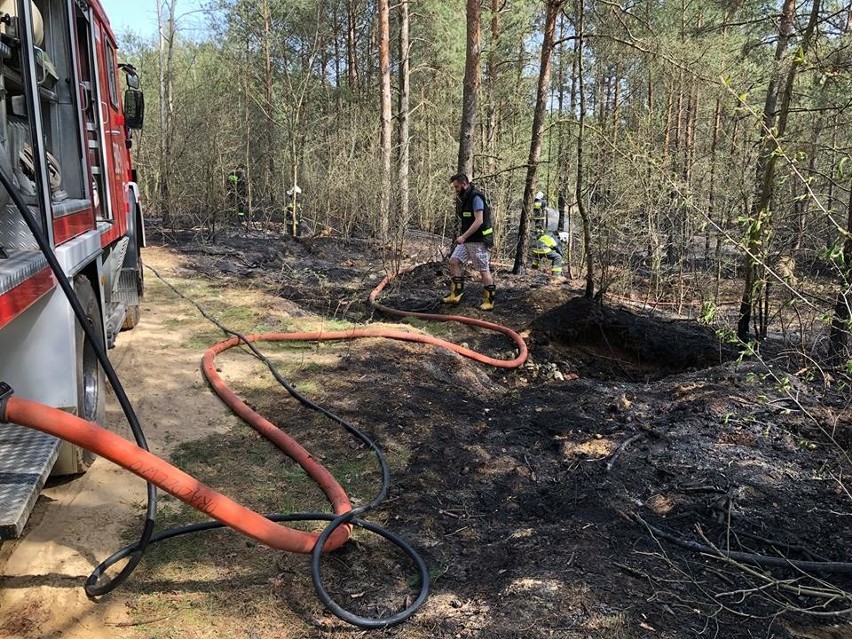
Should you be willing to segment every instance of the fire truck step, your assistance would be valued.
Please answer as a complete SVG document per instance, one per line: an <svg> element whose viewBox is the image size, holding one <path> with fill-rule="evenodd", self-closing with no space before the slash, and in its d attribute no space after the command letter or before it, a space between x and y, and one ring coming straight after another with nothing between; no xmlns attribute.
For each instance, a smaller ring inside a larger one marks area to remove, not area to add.
<svg viewBox="0 0 852 639"><path fill-rule="evenodd" d="M129 238L126 237L121 239L112 251L109 258L109 265L111 273L110 278L114 292L118 290L122 273L121 272L126 256L129 245Z"/></svg>
<svg viewBox="0 0 852 639"><path fill-rule="evenodd" d="M107 345L109 349L114 348L117 338L125 319L127 311L127 307L124 303L118 302L109 306L106 324L106 329Z"/></svg>
<svg viewBox="0 0 852 639"><path fill-rule="evenodd" d="M20 536L41 491L57 458L61 442L54 437L35 431L14 425L0 424L0 540L16 538Z"/></svg>
<svg viewBox="0 0 852 639"><path fill-rule="evenodd" d="M43 255L38 251L7 248L5 253L9 256L0 263L0 294L6 293L46 268L47 262Z"/></svg>

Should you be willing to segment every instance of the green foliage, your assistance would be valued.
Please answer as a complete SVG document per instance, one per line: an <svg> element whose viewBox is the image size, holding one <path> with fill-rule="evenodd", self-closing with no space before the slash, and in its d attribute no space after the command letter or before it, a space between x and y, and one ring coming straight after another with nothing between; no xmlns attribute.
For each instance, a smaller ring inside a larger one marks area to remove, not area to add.
<svg viewBox="0 0 852 639"><path fill-rule="evenodd" d="M709 301L703 302L699 317L701 322L708 325L712 324L715 320L718 309L714 303Z"/></svg>
<svg viewBox="0 0 852 639"><path fill-rule="evenodd" d="M713 299L714 307L701 309L705 322L720 320L711 280L737 270L748 247L761 264L785 253L842 264L844 239L837 222L845 215L849 172L848 83L850 34L836 30L845 7L828 1L815 40L806 55L799 40L805 23L800 18L787 55L776 65L777 15L780 3L751 0L740 3L636 3L621 8L586 0L586 36L582 51L575 50L575 3L567 3L559 21L537 189L545 191L553 207L564 192L568 223L577 230L576 175L579 87L585 92L584 184L580 188L592 225L593 252L603 275L671 299ZM147 210L171 213L173 225L213 230L231 222L226 176L236 166L245 164L252 218L259 223L282 221L286 191L296 180L305 192L304 215L311 229L372 238L379 228L379 106L375 2L296 0L213 0L207 5L208 29L193 39L179 32L174 51L174 96L167 136L160 126L159 78L163 59L159 40L124 39L123 58L138 65L148 97L149 127L134 145ZM474 176L490 198L494 212L498 258L513 249L519 217L539 65L543 4L540 0L497 2L499 15L491 16L491 2L482 2L481 82ZM413 227L452 236L455 215L446 180L456 164L465 52L465 4L447 0L419 0L411 5L410 221ZM801 67L793 88L789 121L782 140L766 139L766 127L777 132L779 123L763 115L771 78L798 60ZM777 165L768 202L758 200L758 173L770 159ZM398 21L395 4L391 12L393 90L399 87ZM584 248L575 244L571 260L576 268ZM763 291L760 273L747 292ZM584 78L575 77L579 56L583 56Z"/></svg>

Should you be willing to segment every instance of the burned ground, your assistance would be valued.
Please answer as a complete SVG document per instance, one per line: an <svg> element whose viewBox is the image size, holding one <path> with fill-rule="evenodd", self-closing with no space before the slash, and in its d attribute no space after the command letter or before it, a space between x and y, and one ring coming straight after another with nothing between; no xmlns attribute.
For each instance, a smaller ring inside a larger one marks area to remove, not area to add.
<svg viewBox="0 0 852 639"><path fill-rule="evenodd" d="M269 349L302 390L372 434L388 452L395 478L389 501L370 517L404 536L425 555L434 581L430 602L412 621L385 634L407 638L466 637L830 637L829 627L849 618L815 619L795 610L819 606L817 613L849 607L848 601L794 595L737 565L687 550L656 536L643 522L678 537L723 548L800 559L846 560L851 541L852 499L843 487L850 423L848 400L780 365L741 361L707 329L667 319L640 316L578 300L571 286L550 287L542 274L500 278L501 292L494 319L525 333L531 345L532 361L516 373L490 370L439 350L374 340L345 344ZM153 619L166 610L193 610L204 624L157 630L156 636L361 637L323 611L312 592L305 559L264 550L227 534L160 547L130 585L137 620ZM186 257L176 279L209 278L210 289L249 287L279 299L294 325L317 312L340 325L376 319L364 301L386 264L364 244L343 247L330 238L291 242L261 236L228 240L214 246L184 245L173 247ZM186 470L263 510L309 510L323 505L320 493L301 479L297 469L247 429L237 427L231 433L181 445L172 457ZM283 394L256 369L249 375L232 375L229 382L261 412L279 424L328 464L359 504L370 499L377 488L378 474L369 452ZM384 544L360 532L353 544L326 560L326 575L340 602L368 614L389 613L415 591L410 572ZM399 308L434 311L444 276L439 264L426 264L393 285L382 301ZM414 326L505 358L511 354L504 339L455 325L429 325L412 320ZM825 583L803 579L801 584L852 591L848 575L818 575ZM175 524L195 515L167 499L164 519ZM235 605L254 621L251 635L235 630ZM795 580L802 575L785 569L762 573ZM240 353L222 359L224 374L240 359ZM481 316L471 300L461 311Z"/></svg>

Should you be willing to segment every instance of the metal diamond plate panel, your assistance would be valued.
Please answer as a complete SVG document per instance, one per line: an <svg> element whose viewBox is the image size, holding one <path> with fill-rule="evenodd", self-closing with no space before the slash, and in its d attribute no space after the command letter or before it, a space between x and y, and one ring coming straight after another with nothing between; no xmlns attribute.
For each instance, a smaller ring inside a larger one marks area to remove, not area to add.
<svg viewBox="0 0 852 639"><path fill-rule="evenodd" d="M113 293L119 289L121 271L127 252L129 244L129 238L123 237L111 252L108 260L109 276Z"/></svg>
<svg viewBox="0 0 852 639"><path fill-rule="evenodd" d="M117 285L112 298L113 302L120 302L128 306L133 306L139 303L137 283L137 274L135 269L122 269Z"/></svg>
<svg viewBox="0 0 852 639"><path fill-rule="evenodd" d="M7 248L8 259L0 259L0 294L5 293L22 283L48 266L46 259L40 252L11 249Z"/></svg>
<svg viewBox="0 0 852 639"><path fill-rule="evenodd" d="M0 424L0 540L19 537L58 455L60 441L52 436L14 425Z"/></svg>
<svg viewBox="0 0 852 639"><path fill-rule="evenodd" d="M15 207L10 205L0 213L0 245L2 245L7 249L11 248L34 249L38 247L30 231L19 212ZM33 211L40 224L40 213Z"/></svg>

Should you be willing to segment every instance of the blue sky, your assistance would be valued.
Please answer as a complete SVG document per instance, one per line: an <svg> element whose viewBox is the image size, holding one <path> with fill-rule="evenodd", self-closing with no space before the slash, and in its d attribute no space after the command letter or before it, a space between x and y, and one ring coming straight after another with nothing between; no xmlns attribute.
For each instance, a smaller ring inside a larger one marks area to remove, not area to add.
<svg viewBox="0 0 852 639"><path fill-rule="evenodd" d="M110 19L113 29L119 37L129 31L133 32L143 37L152 37L157 33L156 0L101 0L101 3ZM193 22L197 23L202 16L196 12L202 4L202 0L177 0L177 6L180 25L186 28L192 29Z"/></svg>

